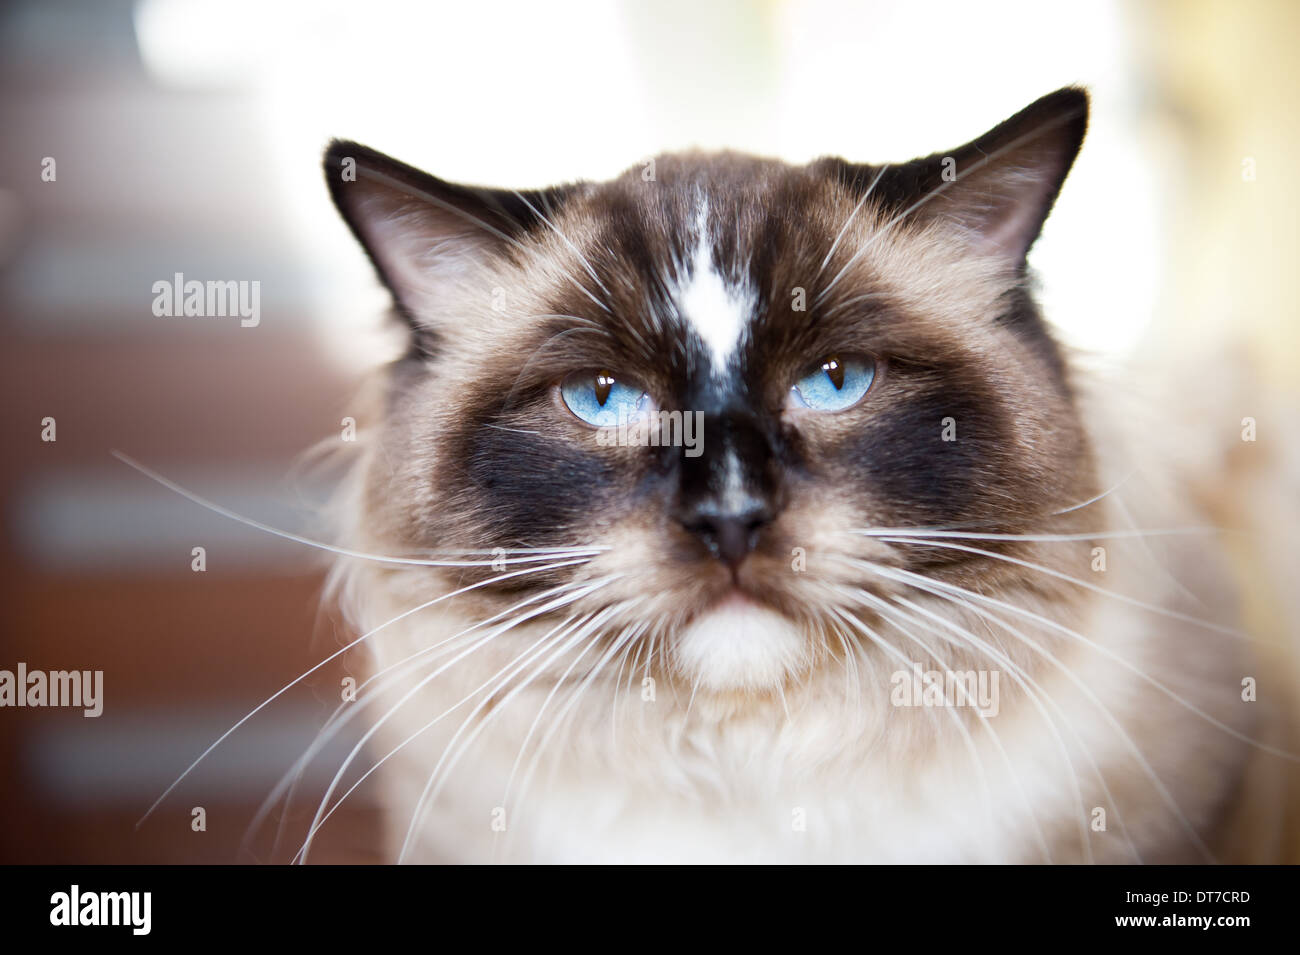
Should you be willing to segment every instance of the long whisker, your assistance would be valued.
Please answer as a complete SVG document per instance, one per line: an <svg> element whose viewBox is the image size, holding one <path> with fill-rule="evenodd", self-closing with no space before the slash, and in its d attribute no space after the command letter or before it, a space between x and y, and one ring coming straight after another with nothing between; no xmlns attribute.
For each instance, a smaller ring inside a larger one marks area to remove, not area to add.
<svg viewBox="0 0 1300 955"><path fill-rule="evenodd" d="M515 804L520 806L524 805L527 795L531 790L532 781L547 746L561 729L568 716L573 712L576 705L610 660L645 631L645 623L624 631L595 663L587 674L575 687L566 703L556 714L546 733L541 737L521 780Z"/></svg>
<svg viewBox="0 0 1300 955"><path fill-rule="evenodd" d="M1048 660L1096 707L1106 721L1122 740L1198 849L1211 862L1213 857L1171 794L1130 735L1091 689L1061 660L1002 618L974 605L957 594L945 592L938 581L931 581L936 587L930 587L920 583L910 584L914 588L938 598L952 602L996 624L1019 640L1032 651ZM1106 789L1118 819L1120 819L1118 806ZM971 597L983 596L968 591ZM1130 846L1136 852L1129 838ZM955 590L964 590L953 586ZM921 575L914 575L929 580Z"/></svg>
<svg viewBox="0 0 1300 955"><path fill-rule="evenodd" d="M901 623L901 619L910 619L915 623L925 624L906 615L890 604L866 591L860 589L852 594L873 606L903 634L917 644L942 667L945 674L952 678L953 672L947 663L931 648ZM1044 858L1050 862L1051 856L1039 821L1014 765L988 719L979 720L986 726L1013 779L1022 801L1034 822L1036 838ZM927 629L954 646L961 648L961 643L927 625ZM971 703L968 689L959 680L954 683L959 689L965 703ZM973 644L979 644L978 638L958 630L959 634L973 639ZM1065 748L1058 735L1058 742L1064 756ZM1079 793L1079 804L1083 807L1082 797ZM1065 763L1070 764L1067 756ZM1049 720L1049 728L1053 728ZM1076 794L1078 788L1076 779Z"/></svg>
<svg viewBox="0 0 1300 955"><path fill-rule="evenodd" d="M1146 537L1139 537L1137 543L1152 566L1186 598L1203 609L1207 609L1203 600L1179 580L1169 568L1155 555ZM1137 524L1123 498L1117 496L1113 505L1124 521L1136 530Z"/></svg>
<svg viewBox="0 0 1300 955"><path fill-rule="evenodd" d="M889 167L889 164L884 164L869 185L865 193L848 216L815 274L814 278L820 277L834 254L847 231L860 210L870 198L879 182Z"/></svg>
<svg viewBox="0 0 1300 955"><path fill-rule="evenodd" d="M370 725L363 737L357 742L333 778L312 824L312 832L316 829L330 797L347 769L368 742L396 711L438 676L457 662L509 629L537 616L568 605L588 595L608 583L612 578L602 578L579 589L576 593L568 590L555 599L531 611L520 618L512 619L476 641L452 659L419 681L409 690L381 717ZM304 861L312 838L310 834L300 853Z"/></svg>
<svg viewBox="0 0 1300 955"><path fill-rule="evenodd" d="M548 217L539 210L524 196L519 191L514 191L514 195L518 198L574 252L584 269L606 296L610 295L609 290L601 280L584 254L554 224ZM609 313L609 308L589 293L586 294L599 306Z"/></svg>
<svg viewBox="0 0 1300 955"><path fill-rule="evenodd" d="M622 608L618 605L614 605L592 619L586 621L576 635L546 660L539 664L529 676L507 694L500 705L466 737L448 764L441 780L434 782L438 768L432 773L426 787L429 804L435 799L450 777L450 772L461 757L465 755L478 737L498 719L508 705L538 678L550 669L552 665L572 651L585 640L617 610ZM501 841L494 841L493 850L494 862L501 854ZM416 821L419 817L419 806L413 818L411 832L415 829ZM500 806L504 809L506 805L504 798ZM582 652L581 656L590 648L590 644ZM568 674L567 670L561 680Z"/></svg>
<svg viewBox="0 0 1300 955"><path fill-rule="evenodd" d="M1086 862L1091 864L1093 860L1090 840L1085 822L1086 810L1081 787L1066 745L1043 703L1051 706L1067 730L1079 745L1081 753L1091 766L1115 813L1117 821L1123 826L1123 822L1103 775L1081 740L1070 725L1063 712L1037 682L1004 651L998 651L971 631L914 603L906 598L897 596L894 603L906 605L916 613L904 616L940 637L959 646L964 640L1007 669L1013 680L1026 692L1026 697L1039 713L1051 734L1066 766L1070 771L1070 781L1073 793L1080 809L1078 820L1080 839ZM891 604L863 591L862 596L878 607L885 616L902 613ZM956 634L956 640L940 631L936 624ZM1135 856L1140 860L1125 828L1124 833ZM917 619L917 615L929 618L932 623Z"/></svg>
<svg viewBox="0 0 1300 955"><path fill-rule="evenodd" d="M1135 468L1127 473L1108 489L1082 502L1054 512L1054 516L1059 516L1081 510L1105 499L1117 491L1139 470Z"/></svg>
<svg viewBox="0 0 1300 955"><path fill-rule="evenodd" d="M447 745L431 773L415 805L410 823L397 860L399 864L403 862L413 842L426 806L432 804L455 764L489 723L493 722L492 717L478 724L453 755L453 749L460 735L470 724L473 717L481 708L482 703L465 720ZM560 648L539 664L527 678L514 686L498 703L492 715L504 713L508 705L557 660L577 646L619 609L621 605L615 604L582 621ZM585 654L592 644L588 644L578 656Z"/></svg>
<svg viewBox="0 0 1300 955"><path fill-rule="evenodd" d="M305 860L305 853L312 839L334 813L361 784L391 758L424 733L476 695L494 683L502 685L520 668L525 665L536 649L549 642L549 646L564 639L568 626L579 617L571 615L536 641L517 657L463 698L415 731L373 764L320 816L319 821L309 831L307 840L293 861ZM540 652L544 652L548 647L541 647Z"/></svg>
<svg viewBox="0 0 1300 955"><path fill-rule="evenodd" d="M523 608L557 594L575 591L581 588L581 584L568 584L553 588L527 597L499 612L431 645L424 647L368 676L356 689L356 701L364 700L368 686L388 676L373 692L379 694L396 685L410 672L422 664L424 658L432 654L435 661L447 653L455 652L455 641L473 632L510 616ZM288 786L292 800L292 790L305 768L339 731L363 711L361 707L346 702L340 704L326 722L314 741L278 783L262 804L248 828L250 833L260 826L266 815Z"/></svg>
<svg viewBox="0 0 1300 955"><path fill-rule="evenodd" d="M631 700L631 681L635 674L636 662L645 646L646 641L639 641L634 644L629 644L620 658L619 667L614 679L611 707L611 749L617 749L617 731L619 692L623 682L623 673L631 657L631 668L628 679L627 688L627 699Z"/></svg>
<svg viewBox="0 0 1300 955"><path fill-rule="evenodd" d="M427 601L396 616L342 647L299 675L246 714L203 751L185 770L155 801L135 825L137 830L182 781L216 748L249 720L293 687L344 653L397 622L443 601L481 587L497 583L503 580L531 573L535 573L588 562L583 560L558 563L553 565L510 572L460 588Z"/></svg>
<svg viewBox="0 0 1300 955"><path fill-rule="evenodd" d="M1103 717L1127 746L1161 797L1170 808L1195 846L1209 862L1215 861L1212 854L1129 734L1085 684L1067 667L1052 654L1002 619L983 611L945 589L965 594L969 597L994 603L1014 612L1020 612L1020 608L953 585L948 585L922 575L903 572L923 582L910 585L940 599L947 599L993 621L1023 642L1026 646L1047 658L1096 706ZM1097 647L1090 641L1028 610L1025 614L1071 634L1089 646ZM890 579L898 579L885 572L890 569L876 565L876 572Z"/></svg>
<svg viewBox="0 0 1300 955"><path fill-rule="evenodd" d="M1035 705L1065 752L1064 744L1043 707L1044 703L1056 713L1062 725L1078 745L1080 753L1090 766L1110 805L1134 859L1140 864L1141 857L1124 822L1118 803L1111 792L1104 775L1061 708L1044 689L1024 668L1016 664L1005 650L998 651L982 641L972 632L900 595L894 598L895 603L901 604L972 641L1011 672L1017 683L1027 689L1027 696ZM1009 625L990 614L983 613L959 598L943 596L937 599L950 600L978 615L986 630L992 635L989 620L997 620L999 626L1012 630ZM1086 828L1081 820L1081 838L1090 862L1091 850ZM1030 642L1027 637L1013 631L1033 649L1050 657L1048 653ZM1077 775L1074 788L1078 791ZM1082 806L1082 793L1079 797Z"/></svg>
<svg viewBox="0 0 1300 955"><path fill-rule="evenodd" d="M1032 821L1036 841L1045 860L1050 863L1052 858L1038 815L1024 788L1021 776L998 735L991 719L983 717L977 721L986 729L1009 772L1017 792ZM946 676L953 678L953 672L947 661L926 643L895 621L901 632L916 643L933 659L939 664ZM953 683L958 688L963 703L974 704L967 687L958 680ZM1074 787L1081 811L1084 807L1076 777ZM1085 845L1085 850L1091 863L1090 849ZM1067 765L1073 768L1067 758Z"/></svg>
<svg viewBox="0 0 1300 955"><path fill-rule="evenodd" d="M465 718L444 747L427 780L415 805L405 839L397 859L399 865L405 860L427 808L433 804L454 767L486 728L494 723L510 703L548 669L551 665L580 644L614 612L614 608L607 608L597 614L590 614L549 643L541 652L512 671L513 676L540 656L549 652L547 658L538 662L528 676L513 686L496 704L486 719L475 724L474 719L493 700L492 696L485 697Z"/></svg>
<svg viewBox="0 0 1300 955"><path fill-rule="evenodd" d="M667 635L662 633L656 633L652 638L651 648L647 656L644 673L648 678L657 644L660 666L660 671L668 685L676 705L680 705L680 698L677 692L676 681L671 679L669 666L667 645L668 641Z"/></svg>
<svg viewBox="0 0 1300 955"><path fill-rule="evenodd" d="M544 712L556 693L589 650L596 646L595 642L591 641L581 651L569 665L548 693L524 738L507 779L502 800L502 805L509 805L509 795L523 755L533 735L536 731Z"/></svg>
<svg viewBox="0 0 1300 955"><path fill-rule="evenodd" d="M277 537L340 556L387 564L441 567L465 567L488 566L501 563L525 563L543 561L562 556L593 556L605 549L597 547L563 547L514 551L462 551L458 553L475 553L488 555L487 559L476 561L455 561L378 555L339 547L276 528L251 518L244 516L188 490L118 450L111 450L111 455L149 478L205 509L249 527ZM525 553L531 556L519 557L491 556L504 553Z"/></svg>
<svg viewBox="0 0 1300 955"><path fill-rule="evenodd" d="M1054 534L1042 534L988 533L936 528L866 528L853 531L857 535L875 538L902 536L930 538L1038 542L1062 542L1133 538L1143 539L1158 536L1220 534L1227 533L1219 528L1207 527L1155 529L1140 529Z"/></svg>
<svg viewBox="0 0 1300 955"><path fill-rule="evenodd" d="M955 550L987 557L1034 570L1150 612L1191 624L1214 632L1240 639L1253 639L1247 634L1186 614L1140 600L1099 586L1034 562L963 544L935 541L911 537L888 537L882 539L888 542Z"/></svg>
<svg viewBox="0 0 1300 955"><path fill-rule="evenodd" d="M954 592L1027 618L1076 640L1111 659L1186 709L1227 734L1260 750L1294 762L1300 762L1300 756L1253 739L1198 708L1184 697L1141 670L1114 652L1055 621L1034 612L962 587L903 570L863 561L878 573L904 583L917 579L939 588Z"/></svg>
<svg viewBox="0 0 1300 955"><path fill-rule="evenodd" d="M992 820L992 792L984 765L970 732L959 717L949 708L943 708L945 712L953 722L962 738L979 777L984 797L984 807L986 819ZM846 610L832 606L831 612L868 638L874 644L900 661L906 669L911 662L896 648L877 634L855 615ZM937 721L933 711L925 710L932 720Z"/></svg>

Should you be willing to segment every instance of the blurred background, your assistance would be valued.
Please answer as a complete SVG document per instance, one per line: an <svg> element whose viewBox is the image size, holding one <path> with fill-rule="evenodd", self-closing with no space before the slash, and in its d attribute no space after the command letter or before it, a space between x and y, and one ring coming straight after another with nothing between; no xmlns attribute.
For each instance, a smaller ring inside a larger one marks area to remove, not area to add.
<svg viewBox="0 0 1300 955"><path fill-rule="evenodd" d="M657 152L692 146L741 149L798 161L833 153L858 161L900 160L961 144L1055 87L1082 82L1094 93L1089 140L1031 261L1042 277L1044 306L1063 338L1103 365L1146 351L1231 340L1252 358L1257 378L1285 403L1300 392L1298 196L1300 5L1286 0L1053 3L784 0L415 3L222 0L37 0L7 3L0 15L0 416L5 452L0 471L0 668L104 670L105 709L97 720L73 710L0 709L0 862L220 862L271 858L270 829L239 852L252 813L332 711L346 666L327 668L274 703L221 746L137 832L133 824L188 763L242 715L337 647L347 634L319 605L322 566L314 552L206 512L109 456L115 447L199 494L277 527L310 532L312 508L325 493L299 467L303 450L338 433L361 376L398 346L381 316L386 299L327 198L318 159L331 136L357 139L447 179L517 188L612 174ZM243 328L237 318L155 317L153 283L185 278L260 282L261 323ZM318 861L375 861L376 814L365 787L326 828ZM298 834L352 739L340 739L314 765L286 831ZM205 547L207 570L192 571L193 547ZM206 809L206 832L190 828L195 806ZM57 441L42 441L44 418L55 418ZM1296 619L1275 606L1262 620Z"/></svg>

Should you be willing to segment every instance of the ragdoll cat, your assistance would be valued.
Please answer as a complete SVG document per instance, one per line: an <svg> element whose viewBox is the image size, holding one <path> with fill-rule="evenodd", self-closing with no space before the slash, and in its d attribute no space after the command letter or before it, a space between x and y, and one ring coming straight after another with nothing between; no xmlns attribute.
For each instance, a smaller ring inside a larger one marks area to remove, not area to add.
<svg viewBox="0 0 1300 955"><path fill-rule="evenodd" d="M352 142L334 142L324 163L333 199L385 282L409 331L409 353L384 371L343 510L343 545L384 559L345 558L335 570L339 596L372 664L361 693L392 824L394 861L1192 861L1246 857L1238 819L1250 766L1270 758L1265 704L1243 700L1242 678L1259 676L1249 642L1233 629L1233 599L1216 548L1178 478L1161 472L1169 424L1118 411L1124 382L1099 397L1054 340L1032 297L1026 259L1085 137L1087 94L1069 87L1045 97L968 145L904 164L864 165L828 158L802 166L731 153L664 155L611 181L520 192L448 184Z"/></svg>

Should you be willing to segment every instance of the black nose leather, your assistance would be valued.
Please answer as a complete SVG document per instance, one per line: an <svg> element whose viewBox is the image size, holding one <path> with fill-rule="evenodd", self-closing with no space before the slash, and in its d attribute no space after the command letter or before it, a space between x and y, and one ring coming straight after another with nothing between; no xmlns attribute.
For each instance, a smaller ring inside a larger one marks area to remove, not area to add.
<svg viewBox="0 0 1300 955"><path fill-rule="evenodd" d="M770 508L758 502L751 502L734 511L715 511L707 507L693 509L681 515L679 519L685 528L699 537L713 556L735 570L755 548L761 531L774 518Z"/></svg>
<svg viewBox="0 0 1300 955"><path fill-rule="evenodd" d="M698 538L712 555L735 571L758 545L764 528L775 520L780 510L780 485L773 439L764 423L748 411L705 414L701 456L681 458L680 484L672 515L683 528Z"/></svg>

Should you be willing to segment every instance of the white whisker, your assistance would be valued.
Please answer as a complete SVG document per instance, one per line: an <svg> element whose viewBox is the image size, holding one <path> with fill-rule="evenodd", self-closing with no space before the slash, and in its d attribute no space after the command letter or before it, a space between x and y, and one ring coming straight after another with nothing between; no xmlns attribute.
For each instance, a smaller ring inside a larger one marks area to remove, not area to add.
<svg viewBox="0 0 1300 955"><path fill-rule="evenodd" d="M527 597L497 613L431 645L424 647L368 676L356 689L356 702L364 701L367 689L374 683L380 682L372 694L377 695L400 683L403 678L425 662L424 658L432 655L431 663L456 650L455 641L550 596L580 590L582 584L568 584L546 590ZM363 711L362 707L344 702L339 705L308 748L283 777L264 801L250 824L249 831L255 830L288 785L291 797L293 787L305 768L320 750L345 726ZM288 783L291 776L295 779L294 783Z"/></svg>
<svg viewBox="0 0 1300 955"><path fill-rule="evenodd" d="M535 207L519 191L514 191L514 195L526 204L531 211L563 241L578 258L584 269L606 296L610 295L609 290L601 280L587 258L568 237L561 232L548 217ZM608 313L610 309L579 285L580 290L584 291L595 303Z"/></svg>
<svg viewBox="0 0 1300 955"><path fill-rule="evenodd" d="M907 577L921 580L936 587L958 593L1032 620L1074 639L1111 659L1186 709L1227 734L1260 750L1291 761L1300 762L1300 756L1253 739L1205 712L1159 681L1148 675L1116 653L1069 628L1040 614L970 590L907 571L876 564L872 567L877 573L907 583Z"/></svg>
<svg viewBox="0 0 1300 955"><path fill-rule="evenodd" d="M397 710L437 677L451 666L504 632L534 617L568 605L588 595L608 583L612 578L603 578L576 591L566 590L557 598L519 618L510 620L490 633L480 638L452 659L419 681L392 706L387 713L371 724L364 735L355 745L335 775L329 786L312 823L312 832L316 829L329 798L337 787L343 775L367 743ZM305 861L312 837L310 833L300 852L300 857Z"/></svg>
<svg viewBox="0 0 1300 955"><path fill-rule="evenodd" d="M882 166L868 187L865 193L848 216L815 274L814 278L820 277L834 254L847 231L860 210L870 198L879 182L889 167L888 163Z"/></svg>
<svg viewBox="0 0 1300 955"><path fill-rule="evenodd" d="M945 706L944 711L953 722L962 738L981 783L985 819L992 820L992 791L985 767L971 734L958 715ZM832 606L831 612L846 622L852 627L864 635L887 654L897 659L906 669L911 662L895 647L881 637L856 616L844 609ZM937 723L937 718L931 709L927 708L926 712L932 720Z"/></svg>
<svg viewBox="0 0 1300 955"><path fill-rule="evenodd" d="M1223 626L1186 614L1143 601L1096 585L1033 562L962 544L941 542L909 537L890 537L882 539L888 542L955 550L987 557L1031 569L1147 611L1194 625L1218 633L1240 639L1252 639L1249 635L1235 629Z"/></svg>
<svg viewBox="0 0 1300 955"><path fill-rule="evenodd" d="M941 538L1002 541L1047 542L1062 542L1133 538L1141 539L1158 536L1225 534L1222 529L1211 527L1194 527L1188 528L1154 529L1141 529L1053 534L1039 534L987 533L949 529L909 528L869 528L852 531L857 535L875 538L904 536L920 538Z"/></svg>
<svg viewBox="0 0 1300 955"><path fill-rule="evenodd" d="M498 563L524 563L552 559L559 556L593 556L601 552L604 548L574 547L531 549L526 552L532 556L512 558L494 556L503 551L488 550L459 553L480 553L492 558L479 561L452 561L379 555L339 547L276 528L233 511L188 490L136 461L119 450L111 450L111 455L151 479L205 509L249 527L277 537L340 556L375 562L404 565L439 567L465 567L488 566Z"/></svg>
<svg viewBox="0 0 1300 955"><path fill-rule="evenodd" d="M528 662L534 651L543 652L555 643L563 640L566 634L562 632L552 640L557 631L563 631L577 618L571 616L548 632L532 644L521 654L455 704L449 707L408 736L404 740L375 762L322 814L309 830L307 840L294 859L305 859L305 853L315 835L331 816L364 781L390 759L412 742L468 701L494 683L501 685ZM491 697L490 693L480 705L484 706ZM478 711L477 707L466 720L471 719Z"/></svg>
<svg viewBox="0 0 1300 955"><path fill-rule="evenodd" d="M1027 690L1027 696L1034 704L1053 733L1068 763L1068 753L1058 731L1043 708L1044 703L1057 714L1062 725L1078 745L1080 753L1090 766L1114 814L1121 831L1136 862L1141 864L1142 860L1125 824L1117 801L1111 792L1104 775L1061 708L1042 687L1025 669L1012 661L1005 647L999 652L983 642L972 632L900 595L894 598L895 603L902 604L939 625L960 633L980 647L991 657L1007 668L1016 682ZM939 597L951 601L978 615L988 633L995 633L989 625L990 620L997 620L999 626L1012 630L1004 621L970 606L969 602L955 597ZM1090 839L1080 816L1081 839L1087 855L1091 861ZM1033 644L1025 636L1015 632L1023 641L1029 643L1031 649L1051 657L1049 653ZM1080 790L1076 773L1074 790ZM1081 792L1079 798L1082 807Z"/></svg>
<svg viewBox="0 0 1300 955"><path fill-rule="evenodd" d="M996 616L989 616L1000 626L1055 664L1098 708L1102 716L1127 745L1161 797L1170 808L1197 849L1210 861L1214 861L1211 853L1169 791L1125 729L1093 693L1058 659L1019 631ZM945 589L999 605L1010 611L1027 615L1077 638L1087 645L1101 649L1081 636L1030 611L1023 611L1011 605L962 588L909 572L904 572L927 583L914 583L913 586L936 597L954 599L952 593L944 594ZM888 578L887 568L876 567L877 572ZM966 602L968 609L983 616L980 610Z"/></svg>
<svg viewBox="0 0 1300 955"><path fill-rule="evenodd" d="M436 597L404 612L362 635L328 656L282 687L239 720L203 751L169 787L155 801L135 825L137 830L167 797L211 752L255 715L290 689L338 657L395 623L448 599L513 577L576 565L586 561L573 561L558 564L512 572L475 583Z"/></svg>

